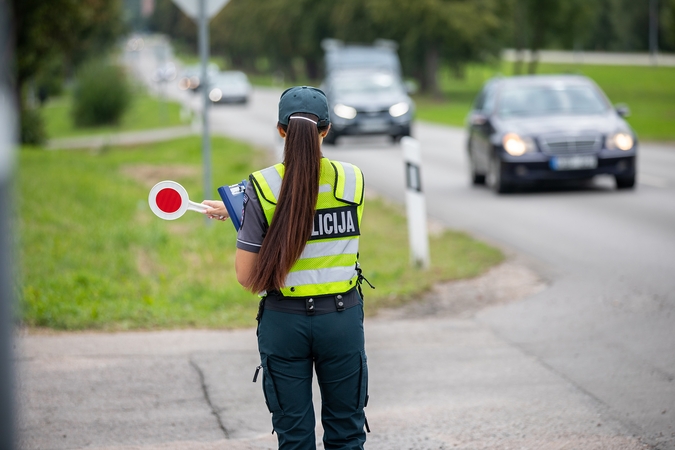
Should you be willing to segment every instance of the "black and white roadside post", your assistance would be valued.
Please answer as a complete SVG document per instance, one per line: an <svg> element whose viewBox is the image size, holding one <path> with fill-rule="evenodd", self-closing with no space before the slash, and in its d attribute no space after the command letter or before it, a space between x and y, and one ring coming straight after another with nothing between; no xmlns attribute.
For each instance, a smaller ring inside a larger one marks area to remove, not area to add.
<svg viewBox="0 0 675 450"><path fill-rule="evenodd" d="M208 77L209 41L209 31L208 26L210 19L216 15L230 0L172 0L182 11L196 22L198 26L198 37L201 69L200 82L202 93L203 104L202 115L202 149L203 169L204 197L209 198L212 193L211 170L211 148L209 126L209 109L210 105L209 92L210 81ZM206 223L211 224L207 217Z"/></svg>
<svg viewBox="0 0 675 450"><path fill-rule="evenodd" d="M13 258L11 216L11 181L14 165L14 148L17 136L16 107L14 96L12 67L13 53L10 35L10 20L11 14L8 8L9 2L0 2L0 449L15 449L14 411L13 380L12 342L13 332L12 320L13 292Z"/></svg>
<svg viewBox="0 0 675 450"><path fill-rule="evenodd" d="M427 221L425 197L422 189L421 166L421 149L419 141L410 137L404 137L401 141L405 166L406 180L406 205L410 251L410 260L412 265L426 270L430 264Z"/></svg>

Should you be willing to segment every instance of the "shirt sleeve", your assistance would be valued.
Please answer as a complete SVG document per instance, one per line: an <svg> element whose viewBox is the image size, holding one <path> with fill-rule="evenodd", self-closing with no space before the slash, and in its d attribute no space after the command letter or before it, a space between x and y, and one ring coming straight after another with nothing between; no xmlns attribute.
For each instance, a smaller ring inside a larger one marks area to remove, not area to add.
<svg viewBox="0 0 675 450"><path fill-rule="evenodd" d="M245 190L244 196L242 223L241 227L237 235L237 248L250 252L255 253L259 252L268 227L261 205L252 182L249 182Z"/></svg>

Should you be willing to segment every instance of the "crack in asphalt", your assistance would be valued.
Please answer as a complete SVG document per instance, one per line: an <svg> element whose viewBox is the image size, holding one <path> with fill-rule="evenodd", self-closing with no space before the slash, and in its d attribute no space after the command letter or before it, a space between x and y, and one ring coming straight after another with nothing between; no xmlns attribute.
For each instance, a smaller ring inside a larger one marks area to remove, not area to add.
<svg viewBox="0 0 675 450"><path fill-rule="evenodd" d="M219 427L222 431L226 439L230 439L229 433L227 429L224 425L222 420L215 406L212 402L209 395L207 385L206 385L204 373L194 360L190 359L189 361L191 366L195 369L199 376L201 386L205 399L211 410L211 413L216 417Z"/></svg>

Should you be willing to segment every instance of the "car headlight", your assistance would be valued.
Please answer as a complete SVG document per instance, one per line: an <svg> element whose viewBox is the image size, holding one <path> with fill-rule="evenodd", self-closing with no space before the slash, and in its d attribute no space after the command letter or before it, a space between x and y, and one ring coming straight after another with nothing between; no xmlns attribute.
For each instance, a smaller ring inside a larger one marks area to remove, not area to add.
<svg viewBox="0 0 675 450"><path fill-rule="evenodd" d="M179 89L183 90L187 90L190 86L190 80L188 77L184 77L180 79L178 85Z"/></svg>
<svg viewBox="0 0 675 450"><path fill-rule="evenodd" d="M522 138L518 135L514 133L508 133L502 138L503 147L507 153L513 156L520 156L526 153L535 151L536 147L534 142L532 138Z"/></svg>
<svg viewBox="0 0 675 450"><path fill-rule="evenodd" d="M406 102L401 102L394 105L389 108L389 112L392 117L399 117L405 114L409 111L410 107L408 103Z"/></svg>
<svg viewBox="0 0 675 450"><path fill-rule="evenodd" d="M219 101L222 97L222 92L219 88L215 88L211 90L209 94L209 99L214 102L215 102Z"/></svg>
<svg viewBox="0 0 675 450"><path fill-rule="evenodd" d="M606 140L606 148L611 149L618 149L626 151L632 149L634 144L634 139L630 133L623 132L619 132L608 136Z"/></svg>
<svg viewBox="0 0 675 450"><path fill-rule="evenodd" d="M352 107L346 105L340 104L336 104L333 109L334 113L339 117L346 119L353 119L356 117L357 113L356 109Z"/></svg>

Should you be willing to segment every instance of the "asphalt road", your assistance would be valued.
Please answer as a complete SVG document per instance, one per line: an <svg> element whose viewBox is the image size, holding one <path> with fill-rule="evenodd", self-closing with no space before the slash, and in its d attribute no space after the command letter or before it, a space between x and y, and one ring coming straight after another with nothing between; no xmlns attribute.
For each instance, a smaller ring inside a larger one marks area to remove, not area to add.
<svg viewBox="0 0 675 450"><path fill-rule="evenodd" d="M464 230L505 249L508 254L546 279L548 288L526 298L494 306L467 317L445 315L367 319L366 327L371 399L367 412L373 433L368 436L368 449L645 449L675 449L675 193L675 147L642 144L637 190L630 192L615 192L611 180L597 180L593 185L528 191L502 196L469 185L461 129L418 123L413 131L423 148L423 183L430 215L448 227ZM17 342L22 449L108 448L113 449L267 449L275 447L259 384L250 383L257 359L254 329L235 331L184 331L141 333L81 333L20 336ZM363 169L369 187L399 203L403 198L403 166L400 147L380 138L354 138L324 150L328 157L354 162ZM279 89L257 89L249 106L218 106L212 109L212 130L273 150L280 146L274 130ZM166 91L195 107L200 101L171 89ZM219 180L216 166L213 179L224 184L233 180Z"/></svg>

